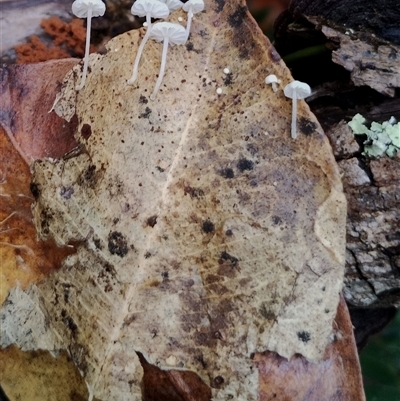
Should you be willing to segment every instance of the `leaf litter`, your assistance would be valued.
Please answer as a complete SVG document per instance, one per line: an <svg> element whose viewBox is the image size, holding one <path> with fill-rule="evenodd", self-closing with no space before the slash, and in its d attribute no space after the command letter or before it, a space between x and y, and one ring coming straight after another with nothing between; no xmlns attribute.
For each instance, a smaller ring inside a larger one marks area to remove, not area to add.
<svg viewBox="0 0 400 401"><path fill-rule="evenodd" d="M82 241L77 253L66 258L61 269L27 290L13 289L1 309L1 345L17 344L22 350L68 350L93 395L102 400L142 400L140 387L143 371L136 352L140 352L147 361L164 369L193 370L212 388L213 399L257 400L258 394L258 371L252 359L255 352L273 351L288 359L298 353L311 360L320 360L329 341L343 279L346 205L337 168L328 141L305 103L299 101L297 121L300 134L296 140L290 140L291 102L280 92L267 90L263 76L276 74L284 86L293 79L241 2L207 1L204 13L196 15L187 47L170 48L164 81L154 102L150 98L160 63L162 44L147 42L135 87L127 85L141 32L133 30L110 41L106 55L92 55L86 85L78 94L74 89L80 75L80 64L67 75L54 109L68 120L76 113L79 123L75 137L86 150L75 157L59 160L37 160L33 165L34 183L41 192L33 209L35 226L41 239L54 238L58 244ZM229 84L221 72L229 64Z"/></svg>

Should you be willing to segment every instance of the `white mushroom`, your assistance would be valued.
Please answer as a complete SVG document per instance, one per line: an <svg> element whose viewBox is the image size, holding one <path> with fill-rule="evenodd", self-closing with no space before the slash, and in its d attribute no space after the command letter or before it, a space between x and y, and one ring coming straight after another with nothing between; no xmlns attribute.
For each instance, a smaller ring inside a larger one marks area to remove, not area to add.
<svg viewBox="0 0 400 401"><path fill-rule="evenodd" d="M128 84L132 84L137 80L138 70L139 64L144 47L147 41L150 37L152 27L151 22L151 18L167 18L169 14L169 10L167 5L160 1L156 0L136 0L131 9L131 13L138 16L142 17L146 16L147 30L145 35L143 38L138 50L134 63L133 68L132 75L128 81Z"/></svg>
<svg viewBox="0 0 400 401"><path fill-rule="evenodd" d="M194 14L198 13L204 10L204 1L202 0L189 0L183 5L182 9L188 13L188 18L186 30L186 34L187 38L189 37L191 24L192 19Z"/></svg>
<svg viewBox="0 0 400 401"><path fill-rule="evenodd" d="M76 90L81 90L85 83L88 68L89 54L90 44L91 22L92 17L104 16L105 11L106 7L102 0L75 0L72 5L72 10L73 14L79 18L87 18L86 43L85 47L84 64L81 82L80 85L76 85Z"/></svg>
<svg viewBox="0 0 400 401"><path fill-rule="evenodd" d="M179 0L157 0L160 1L166 4L169 9L170 12L173 12L181 8L183 8L182 7L184 3Z"/></svg>
<svg viewBox="0 0 400 401"><path fill-rule="evenodd" d="M285 96L292 99L292 113L291 132L291 136L294 140L297 136L296 128L297 116L297 100L303 99L307 97L311 94L311 89L309 85L303 82L298 81L294 81L285 86L284 91Z"/></svg>
<svg viewBox="0 0 400 401"><path fill-rule="evenodd" d="M265 79L265 83L267 84L271 84L274 92L277 92L278 89L277 84L279 84L281 81L275 76L277 75L272 74L270 75L268 75Z"/></svg>
<svg viewBox="0 0 400 401"><path fill-rule="evenodd" d="M181 45L185 43L187 39L185 29L181 25L168 22L161 22L154 25L151 31L151 38L155 40L163 43L163 47L161 63L159 75L153 92L150 98L154 100L161 84L165 70L168 44L174 45L173 44Z"/></svg>

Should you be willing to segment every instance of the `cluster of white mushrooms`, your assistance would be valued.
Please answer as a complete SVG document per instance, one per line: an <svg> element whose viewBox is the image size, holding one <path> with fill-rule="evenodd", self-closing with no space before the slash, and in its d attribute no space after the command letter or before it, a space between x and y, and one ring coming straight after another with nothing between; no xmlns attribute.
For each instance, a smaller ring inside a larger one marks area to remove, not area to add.
<svg viewBox="0 0 400 401"><path fill-rule="evenodd" d="M150 97L153 101L162 83L165 70L168 45L181 45L185 44L189 36L193 15L204 10L204 0L188 0L185 4L179 0L136 0L131 9L131 13L136 16L142 17L146 17L146 33L139 47L133 66L132 74L127 83L132 85L137 79L140 60L147 41L151 39L159 42L163 42L163 46L160 70L153 92ZM91 19L93 17L103 16L106 8L105 3L101 0L75 0L72 5L72 10L73 14L80 18L87 18L87 27L84 63L81 83L76 86L76 90L82 89L85 83L88 66L90 41ZM292 99L292 110L291 135L294 140L297 136L297 101L306 98L311 94L311 90L308 84L298 81L294 81L285 86L284 91L285 96ZM151 23L151 19L167 19L170 13L181 8L188 13L186 29L181 25L176 23L166 22ZM265 78L265 84L271 84L273 92L278 92L278 86L281 82L275 75L271 74ZM216 93L221 94L222 90L219 88Z"/></svg>
<svg viewBox="0 0 400 401"><path fill-rule="evenodd" d="M133 85L137 78L140 60L146 43L149 38L163 43L162 57L159 75L153 92L150 98L154 100L162 81L165 70L168 45L183 45L188 39L193 15L204 10L204 0L188 0L185 4L179 0L136 0L131 9L131 13L136 16L142 17L146 17L146 33L139 47L133 67L132 75L127 83ZM76 91L82 89L85 83L87 73L89 52L90 38L91 18L104 15L105 9L105 5L103 1L99 0L75 0L72 5L72 11L78 18L87 18L87 27L86 46L84 60L84 65L81 84L76 87ZM166 19L170 13L181 8L188 13L188 17L186 29L180 24L168 22L151 23L151 19Z"/></svg>
<svg viewBox="0 0 400 401"><path fill-rule="evenodd" d="M311 87L306 83L295 80L286 85L284 89L284 95L287 97L292 99L292 110L291 133L291 137L296 140L297 136L297 100L301 100L311 95ZM278 86L281 81L273 73L265 78L265 84L271 84L273 92L278 92Z"/></svg>

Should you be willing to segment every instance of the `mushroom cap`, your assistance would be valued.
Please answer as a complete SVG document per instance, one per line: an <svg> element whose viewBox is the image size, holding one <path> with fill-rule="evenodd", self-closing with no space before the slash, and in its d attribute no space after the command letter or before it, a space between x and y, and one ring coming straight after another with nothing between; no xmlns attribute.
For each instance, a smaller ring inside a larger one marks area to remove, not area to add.
<svg viewBox="0 0 400 401"><path fill-rule="evenodd" d="M265 78L265 83L268 84L274 83L278 83L281 81L275 76L277 75L271 74L269 75Z"/></svg>
<svg viewBox="0 0 400 401"><path fill-rule="evenodd" d="M156 41L163 42L166 37L171 45L174 44L180 45L185 43L187 39L187 36L185 28L179 24L168 22L160 22L153 25L151 30L150 37Z"/></svg>
<svg viewBox="0 0 400 401"><path fill-rule="evenodd" d="M169 15L169 9L167 5L160 1L156 0L137 0L131 7L131 14L141 17L145 17L148 13L153 18L167 18Z"/></svg>
<svg viewBox="0 0 400 401"><path fill-rule="evenodd" d="M166 4L169 9L170 12L177 11L175 10L181 9L184 3L179 0L157 0L159 1Z"/></svg>
<svg viewBox="0 0 400 401"><path fill-rule="evenodd" d="M87 18L88 10L91 6L92 12L93 17L103 16L105 12L106 8L105 3L100 0L75 0L72 4L72 10L73 14L79 18Z"/></svg>
<svg viewBox="0 0 400 401"><path fill-rule="evenodd" d="M310 86L306 83L295 80L285 86L284 91L284 95L289 98L293 98L294 93L296 93L295 97L298 99L303 99L307 97L311 94L311 90Z"/></svg>
<svg viewBox="0 0 400 401"><path fill-rule="evenodd" d="M195 14L200 12L204 10L204 1L202 0L189 0L182 7L184 11L188 12L191 10L192 13Z"/></svg>

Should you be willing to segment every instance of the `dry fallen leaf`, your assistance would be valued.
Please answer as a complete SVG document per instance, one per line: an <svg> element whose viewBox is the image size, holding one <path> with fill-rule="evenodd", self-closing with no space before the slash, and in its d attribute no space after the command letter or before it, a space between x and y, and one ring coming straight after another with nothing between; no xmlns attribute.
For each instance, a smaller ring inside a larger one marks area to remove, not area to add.
<svg viewBox="0 0 400 401"><path fill-rule="evenodd" d="M0 351L1 363L0 367L1 385L7 396L10 401L19 400L26 400L33 401L37 400L48 401L87 401L87 389L84 382L70 359L65 352L56 358L47 352L42 351L22 352L15 347L9 347Z"/></svg>
<svg viewBox="0 0 400 401"><path fill-rule="evenodd" d="M289 361L271 352L255 355L255 359L260 375L259 401L272 401L279 400L302 401L341 400L366 401L362 387L362 379L353 332L353 328L344 298L341 298L334 324L334 341L328 345L323 359L317 363L310 363L297 354Z"/></svg>
<svg viewBox="0 0 400 401"><path fill-rule="evenodd" d="M61 269L39 284L13 290L1 309L1 346L17 343L21 349L67 349L95 395L101 399L140 400L143 371L136 352L140 352L148 362L164 368L196 371L211 388L214 399L256 400L258 396L258 372L251 357L255 352L274 351L287 358L297 353L311 360L321 359L329 340L343 275L345 202L337 169L328 144L316 120L302 101L299 105L298 125L302 135L295 141L290 139L291 101L265 87L264 76L274 72L286 85L291 79L288 71L241 4L207 1L206 12L197 17L188 45L169 49L166 75L156 101L149 100L159 67L161 44L148 42L141 65L137 88L126 85L139 39L139 32L130 32L110 41L108 54L91 58L91 71L84 89L76 95L77 69L70 73L57 106L69 119L75 112L79 121L76 138L87 150L82 154L57 161L45 159L34 164L34 183L37 189L37 201L33 216L41 238L53 237L60 245L73 241L85 241L75 254L66 259ZM224 75L223 68L229 67L232 73ZM222 87L222 95L215 94L218 87Z"/></svg>
<svg viewBox="0 0 400 401"><path fill-rule="evenodd" d="M47 115L53 101L50 94L57 84L56 76L61 78L76 62L69 60L57 64L51 63L29 67L19 67L11 66L2 70L1 93L0 168L0 258L2 262L0 275L0 304L4 301L10 288L17 286L24 288L30 283L41 279L52 270L60 266L63 259L74 250L59 247L51 240L38 242L35 228L32 222L31 206L34 188L30 188L31 176L28 163L35 159L48 156L60 157L76 145L71 129L76 129L73 123L67 124L55 114ZM39 83L37 79L31 79L39 73L46 76L46 80Z"/></svg>

